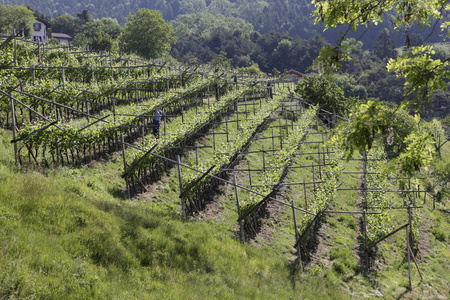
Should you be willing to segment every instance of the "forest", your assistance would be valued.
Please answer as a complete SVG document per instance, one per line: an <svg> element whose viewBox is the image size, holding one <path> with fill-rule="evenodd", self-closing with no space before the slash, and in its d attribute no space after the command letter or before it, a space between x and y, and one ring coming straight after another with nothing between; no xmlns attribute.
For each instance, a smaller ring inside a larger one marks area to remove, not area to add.
<svg viewBox="0 0 450 300"><path fill-rule="evenodd" d="M179 15L183 15L197 13L210 13L214 15L223 15L227 17L235 17L243 19L254 25L255 30L264 33L274 30L286 32L290 35L306 34L310 36L314 35L314 30L311 26L309 15L312 10L311 4L307 1L278 0L276 1L257 1L199 0L161 0L155 1L141 0L125 2L119 1L44 1L38 0L33 1L9 0L1 2L2 4L15 5L24 5L29 4L34 8L49 16L54 17L63 14L74 14L84 9L88 9L92 16L99 19L105 17L109 17L117 20L119 24L124 25L129 14L133 14L137 8L147 8L151 10L157 10L161 12L165 20L170 21L175 20Z"/></svg>

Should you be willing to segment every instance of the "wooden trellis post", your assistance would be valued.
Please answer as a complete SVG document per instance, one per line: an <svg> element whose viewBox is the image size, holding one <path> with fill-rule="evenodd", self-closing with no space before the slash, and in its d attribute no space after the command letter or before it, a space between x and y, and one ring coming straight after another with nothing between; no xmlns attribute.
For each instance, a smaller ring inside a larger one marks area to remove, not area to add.
<svg viewBox="0 0 450 300"><path fill-rule="evenodd" d="M227 142L229 142L229 138L228 123L228 116L225 117L226 125L226 132Z"/></svg>
<svg viewBox="0 0 450 300"><path fill-rule="evenodd" d="M312 177L313 181L313 189L315 193L316 191L316 186L315 171L315 166L313 161L312 163L312 167L313 179Z"/></svg>
<svg viewBox="0 0 450 300"><path fill-rule="evenodd" d="M122 149L122 153L124 165L124 172L128 172L127 171L126 154L125 153L126 148L124 140L124 137L122 133L121 135ZM126 177L126 184L127 194L127 198L131 198L130 191L130 189L128 177Z"/></svg>
<svg viewBox="0 0 450 300"><path fill-rule="evenodd" d="M273 128L271 128L272 134L272 150L275 150L274 143L274 132Z"/></svg>
<svg viewBox="0 0 450 300"><path fill-rule="evenodd" d="M16 33L16 29L13 30L14 40L14 65L17 66L17 46Z"/></svg>
<svg viewBox="0 0 450 300"><path fill-rule="evenodd" d="M63 65L62 70L62 83L64 89L65 83L65 69Z"/></svg>
<svg viewBox="0 0 450 300"><path fill-rule="evenodd" d="M41 61L41 43L39 39L38 41L38 63L42 62Z"/></svg>
<svg viewBox="0 0 450 300"><path fill-rule="evenodd" d="M303 184L304 190L305 206L306 210L308 207L307 196L306 185L306 181L304 178Z"/></svg>
<svg viewBox="0 0 450 300"><path fill-rule="evenodd" d="M156 91L155 82L155 78L154 74L152 75L153 79L152 87L153 89L153 98L156 98Z"/></svg>
<svg viewBox="0 0 450 300"><path fill-rule="evenodd" d="M250 165L250 161L248 161L248 166L249 180L250 187L252 187L252 179Z"/></svg>
<svg viewBox="0 0 450 300"><path fill-rule="evenodd" d="M236 129L238 132L239 128L239 104L237 99L236 101L236 114L237 118L236 120L237 124Z"/></svg>
<svg viewBox="0 0 450 300"><path fill-rule="evenodd" d="M113 65L113 60L111 55L110 58L110 70L112 79L114 80Z"/></svg>
<svg viewBox="0 0 450 300"><path fill-rule="evenodd" d="M86 118L87 116L87 121L90 122L89 115L90 115L90 111L89 102L86 102L86 107L87 113Z"/></svg>
<svg viewBox="0 0 450 300"><path fill-rule="evenodd" d="M167 91L168 93L170 89L170 85L169 76L168 69L166 69L167 84Z"/></svg>
<svg viewBox="0 0 450 300"><path fill-rule="evenodd" d="M240 220L241 216L240 203L239 199L239 195L237 185L236 175L233 175L233 181L235 193L237 207L239 224L240 230L240 242L243 243L244 243L245 239L244 234L243 222L244 221Z"/></svg>
<svg viewBox="0 0 450 300"><path fill-rule="evenodd" d="M113 100L112 98L113 104L113 112L114 124L116 121L116 104L115 95L113 95Z"/></svg>
<svg viewBox="0 0 450 300"><path fill-rule="evenodd" d="M319 173L319 177L321 181L322 178L322 172L321 161L320 148L320 144L318 144L318 159Z"/></svg>
<svg viewBox="0 0 450 300"><path fill-rule="evenodd" d="M266 169L265 156L265 152L264 145L262 145L263 162L263 167L264 173Z"/></svg>
<svg viewBox="0 0 450 300"><path fill-rule="evenodd" d="M410 223L409 226L406 227L406 233L407 253L408 265L409 283L409 289L413 288L412 287L411 269L410 258L410 250L409 252L410 246L409 235L410 233L408 231L408 227L412 225Z"/></svg>
<svg viewBox="0 0 450 300"><path fill-rule="evenodd" d="M180 196L181 203L182 215L183 219L187 219L186 218L185 204L183 199L181 196L181 195L183 192L182 184L181 169L180 159L180 155L177 155L177 165L179 182Z"/></svg>
<svg viewBox="0 0 450 300"><path fill-rule="evenodd" d="M12 124L13 141L14 140L16 140L16 126L15 109L14 100L12 96L12 93L10 93L11 114ZM14 143L14 148L15 164L18 168L19 164L18 155L17 145L18 144Z"/></svg>
<svg viewBox="0 0 450 300"><path fill-rule="evenodd" d="M279 117L279 127L280 143L280 148L283 149L282 136L281 120L280 115Z"/></svg>
<svg viewBox="0 0 450 300"><path fill-rule="evenodd" d="M213 129L213 149L215 152L216 148L216 142L215 133L215 129Z"/></svg>
<svg viewBox="0 0 450 300"><path fill-rule="evenodd" d="M298 228L297 225L295 207L295 203L293 199L291 202L292 206L293 218L295 230L295 240L298 240L299 236ZM298 245L297 246L297 250L298 262L300 265L301 271L303 271L303 269L301 257L301 248L300 244Z"/></svg>
<svg viewBox="0 0 450 300"><path fill-rule="evenodd" d="M184 111L183 100L181 97L180 102L181 107L182 119L182 123L184 123Z"/></svg>
<svg viewBox="0 0 450 300"><path fill-rule="evenodd" d="M363 164L364 184L364 192L363 213L363 222L364 242L365 255L366 263L366 267L369 268L369 255L368 251L369 251L368 247L367 228L367 220L366 216L367 204L367 153L365 149L363 152Z"/></svg>
<svg viewBox="0 0 450 300"><path fill-rule="evenodd" d="M412 227L413 224L411 223L413 222L412 215L412 209L410 205L408 205L408 209L407 207L408 212L409 228L410 226L409 235L409 243L413 244L414 242L413 238L414 239Z"/></svg>
<svg viewBox="0 0 450 300"><path fill-rule="evenodd" d="M138 84L136 81L135 84L135 92L136 104L139 100L138 88Z"/></svg>
<svg viewBox="0 0 450 300"><path fill-rule="evenodd" d="M164 114L163 118L164 118L163 126L164 132L164 136L166 136L166 128L167 118L165 114Z"/></svg>
<svg viewBox="0 0 450 300"><path fill-rule="evenodd" d="M289 128L288 124L287 109L286 107L285 110L285 116L286 130L287 135L289 135L289 131L288 127Z"/></svg>

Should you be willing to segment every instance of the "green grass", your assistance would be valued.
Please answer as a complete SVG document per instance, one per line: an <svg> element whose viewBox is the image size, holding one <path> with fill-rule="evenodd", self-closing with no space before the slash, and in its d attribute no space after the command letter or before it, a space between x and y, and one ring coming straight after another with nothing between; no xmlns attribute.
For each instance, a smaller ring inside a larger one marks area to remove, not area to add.
<svg viewBox="0 0 450 300"><path fill-rule="evenodd" d="M75 169L60 168L45 174L35 171L17 171L13 166L10 135L1 131L2 164L0 168L0 270L0 298L81 299L143 299L178 298L187 299L284 298L312 295L327 299L337 294L340 298L346 298L332 282L291 272L287 259L272 248L255 249L247 244L242 246L233 236L232 229L212 220L201 220L181 221L178 210L168 205L124 200L116 191L124 186L120 179L121 162L97 163Z"/></svg>
<svg viewBox="0 0 450 300"><path fill-rule="evenodd" d="M159 299L163 298L182 299L341 299L383 296L388 299L431 299L449 297L450 283L450 216L443 210L431 210L429 205L421 212L428 228L429 245L418 262L425 279L421 284L417 271L413 268L413 290L408 290L408 273L404 250L405 238L403 231L380 244L378 251L379 263L376 270L367 275L361 268L355 251L358 246L357 229L360 223L359 216L336 214L327 216L325 234L329 245L319 263L308 265L302 274L292 262L294 257L291 253L294 240L291 209L283 209L280 222L264 222L274 240L260 243L255 247L252 243L240 244L237 237L236 211L232 188L217 197L223 211L219 222L214 218L196 218L184 221L180 216L176 170L167 175L167 182L158 186L152 199L128 200L124 197L125 184L119 175L124 171L120 157L75 168L62 167L52 170L17 170L14 166L10 132L0 131L0 299ZM358 195L354 191L339 192L338 201L331 206L336 210L354 210ZM290 187L288 194L299 206L303 206L303 187ZM310 170L297 169L289 174L288 180L292 182L310 178ZM297 157L296 164L311 163L317 156ZM346 174L346 185L357 185L357 176ZM347 171L360 169L359 163L349 162L346 166ZM310 140L319 138L311 135Z"/></svg>

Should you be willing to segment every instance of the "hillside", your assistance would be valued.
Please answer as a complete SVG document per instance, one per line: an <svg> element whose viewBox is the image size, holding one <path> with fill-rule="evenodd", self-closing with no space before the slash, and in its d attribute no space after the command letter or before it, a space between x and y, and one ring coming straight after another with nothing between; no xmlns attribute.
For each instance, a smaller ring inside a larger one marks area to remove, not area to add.
<svg viewBox="0 0 450 300"><path fill-rule="evenodd" d="M333 249L341 253L349 236L343 234L355 225L351 218L328 217L321 235L327 245L317 262L308 266L304 274L292 268L293 257L283 221L276 218L267 221L268 235L243 245L233 237L236 230L235 213L220 210L213 215L203 214L188 221L180 220L176 189L159 188L152 198L144 197L128 200L123 199L124 184L119 176L121 167L120 158L96 162L86 166L75 168L65 167L47 171L18 171L13 167L11 133L1 130L0 200L1 246L0 297L61 299L67 297L101 299L119 298L136 299L179 298L183 299L216 298L224 299L250 298L286 299L290 297L333 299L346 299L350 297L381 297L389 299L446 299L450 286L449 269L450 249L449 237L438 239L428 232L423 232L425 243L419 264L425 280L421 284L415 272L413 291L408 291L405 263L401 250L402 237L387 242L383 249L382 261L377 264L377 270L369 274L356 269L340 272L329 263L342 260L347 264L357 264L356 257L335 255ZM446 210L425 210L422 217L425 221L424 229L431 227L444 234L449 232L448 205ZM222 200L220 206L231 207Z"/></svg>
<svg viewBox="0 0 450 300"><path fill-rule="evenodd" d="M58 2L51 0L2 0L1 4L14 5L28 5L34 10L48 17L48 19L64 14L75 16L84 10L88 10L93 19L109 18L116 19L121 25L125 24L128 16L135 13L137 9L144 8L160 11L167 22L175 20L180 16L199 13L210 13L214 15L221 15L227 17L234 17L242 19L251 24L257 32L263 34L273 31L304 39L308 39L316 35L322 36L331 44L336 42L344 28L330 29L324 32L322 24L314 25L314 19L310 16L314 6L309 1L287 0L265 1L250 1L238 0L234 1L222 0L174 0L158 1L134 0L125 2L114 0L106 2L102 0L82 1L75 1L63 0ZM366 49L372 49L375 40L380 31L387 26L395 40L399 42L398 46L404 46L405 32L394 29L389 23L374 25L368 33L363 27L356 32L349 34L348 37L352 37L362 41ZM415 25L410 29L409 34L415 33L427 38L428 44L442 40L437 33L428 27L420 29Z"/></svg>
<svg viewBox="0 0 450 300"><path fill-rule="evenodd" d="M447 299L450 288L450 222L448 193L438 201L432 199L434 170L450 162L450 142L444 145L431 168L407 177L394 167L389 177L384 175L386 165L391 166L383 140L378 142L362 156L356 153L351 161L343 159L341 146L332 143L333 129L342 118L309 103L292 92L296 87L292 79L271 77L259 73L207 65L187 65L149 61L130 56L117 57L71 49L46 47L37 49L35 44L18 41L16 49L12 43L5 47L0 80L0 246L0 298L77 299L261 299L316 298L323 299L373 298L400 299ZM162 110L164 115L155 115L156 110ZM14 60L15 48L20 55Z"/></svg>
<svg viewBox="0 0 450 300"><path fill-rule="evenodd" d="M179 0L157 1L134 0L125 3L121 1L111 1L105 2L101 0L89 1L61 1L57 2L49 0L35 0L31 1L13 0L2 1L3 4L17 4L24 5L29 4L32 8L52 17L65 13L75 15L84 9L88 9L93 18L109 17L115 19L121 24L125 24L127 16L134 13L137 8L146 8L160 11L163 15L165 20L170 21L176 19L179 15L203 12L208 12L214 14L221 14L227 16L239 17L253 24L258 31L265 32L272 30L282 31L294 35L309 31L306 27L312 27L309 15L311 11L311 5L306 1L302 2L289 0L268 1L241 1L215 0L211 1L199 0Z"/></svg>

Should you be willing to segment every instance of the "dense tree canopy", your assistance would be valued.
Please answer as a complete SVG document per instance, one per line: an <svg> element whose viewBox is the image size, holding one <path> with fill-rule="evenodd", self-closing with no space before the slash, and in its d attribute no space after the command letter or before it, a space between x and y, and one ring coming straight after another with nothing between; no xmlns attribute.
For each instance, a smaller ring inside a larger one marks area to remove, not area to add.
<svg viewBox="0 0 450 300"><path fill-rule="evenodd" d="M93 0L87 1L57 0L3 0L2 3L9 4L19 4L28 3L33 7L54 18L59 15L66 14L77 16L81 8L86 9L93 18L100 19L104 17L109 17L117 20L120 25L126 24L128 15L134 13L137 8L145 8L160 11L167 22L171 21L182 15L196 13L211 13L217 16L223 15L229 17L234 17L242 19L249 23L259 32L263 34L274 31L293 36L297 36L303 39L308 39L317 34L322 34L323 27L314 25L310 16L313 6L309 0L273 0L269 1L257 0L160 0L132 0L128 1L112 0ZM327 38L331 41L337 33L332 31Z"/></svg>
<svg viewBox="0 0 450 300"><path fill-rule="evenodd" d="M77 14L77 16L81 21L84 24L90 22L94 21L93 20L90 15L89 11L86 9L85 8L82 12Z"/></svg>
<svg viewBox="0 0 450 300"><path fill-rule="evenodd" d="M384 28L377 37L373 50L374 54L383 59L386 58L395 58L397 54L396 49L395 51L396 46L394 43L393 39L390 34L388 29Z"/></svg>
<svg viewBox="0 0 450 300"><path fill-rule="evenodd" d="M248 67L256 63L266 73L271 72L275 68L282 71L290 69L295 69L301 72L306 72L321 48L328 43L320 36L315 36L308 40L297 37L289 37L288 35L273 31L263 34L253 30L252 25L241 19L230 17L216 17L210 14L198 14L187 16L182 16L173 22L178 40L171 53L177 59L187 61L194 56L199 62L208 62L221 53L226 53L227 58L233 59L232 63L233 67Z"/></svg>
<svg viewBox="0 0 450 300"><path fill-rule="evenodd" d="M249 33L254 31L253 25L241 18L232 17L228 17L223 15L214 15L210 13L193 13L195 14L182 15L178 16L177 19L171 22L177 36L184 34L192 34L196 35L207 36L213 30L219 28L232 31L239 29L245 32Z"/></svg>
<svg viewBox="0 0 450 300"><path fill-rule="evenodd" d="M76 35L74 41L74 45L81 46L88 46L90 50L97 51L111 51L116 40L122 31L122 27L115 20L104 18L104 19L88 22L82 26L81 32Z"/></svg>
<svg viewBox="0 0 450 300"><path fill-rule="evenodd" d="M58 32L65 33L73 37L78 33L80 32L83 25L83 22L78 18L72 16L68 14L58 15L55 19L51 20L51 24L53 32Z"/></svg>
<svg viewBox="0 0 450 300"><path fill-rule="evenodd" d="M0 3L0 32L7 32L12 33L15 29L17 33L24 29L28 33L31 27L31 25L34 20L33 12L24 6L19 6L1 5Z"/></svg>
<svg viewBox="0 0 450 300"><path fill-rule="evenodd" d="M156 58L170 50L170 43L176 42L176 38L173 34L173 27L165 22L160 12L146 9L138 9L135 14L128 17L128 22L119 38L120 40L120 49L127 53L134 53L146 58Z"/></svg>

